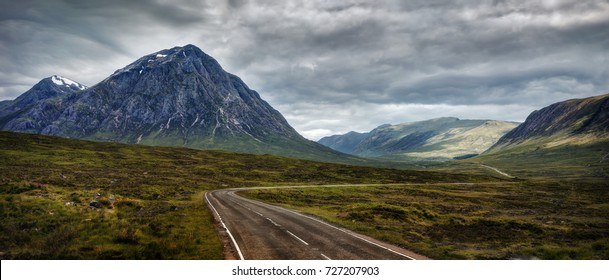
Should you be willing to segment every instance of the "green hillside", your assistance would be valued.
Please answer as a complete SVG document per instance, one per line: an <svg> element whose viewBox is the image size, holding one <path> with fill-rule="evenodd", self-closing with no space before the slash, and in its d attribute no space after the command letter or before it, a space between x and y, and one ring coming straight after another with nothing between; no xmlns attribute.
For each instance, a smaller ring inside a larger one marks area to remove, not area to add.
<svg viewBox="0 0 609 280"><path fill-rule="evenodd" d="M471 162L480 162L504 169L515 176L526 178L549 178L565 180L595 180L604 183L609 177L609 94L579 99L573 99L555 103L534 112L528 116L526 121L500 139L494 146L477 158L471 160Z"/></svg>
<svg viewBox="0 0 609 280"><path fill-rule="evenodd" d="M606 181L609 177L609 141L599 141L582 144L572 143L554 146L547 146L547 139L531 139L526 143L496 151L486 153L476 158L467 160L466 162L484 163L498 168L517 177L524 178L542 178L594 181Z"/></svg>

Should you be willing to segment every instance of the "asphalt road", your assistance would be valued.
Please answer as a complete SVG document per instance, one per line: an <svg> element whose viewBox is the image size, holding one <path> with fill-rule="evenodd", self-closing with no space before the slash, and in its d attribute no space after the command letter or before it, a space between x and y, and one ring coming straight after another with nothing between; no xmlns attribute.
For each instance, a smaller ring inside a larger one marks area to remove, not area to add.
<svg viewBox="0 0 609 280"><path fill-rule="evenodd" d="M417 259L424 259L425 257L398 247L329 224L320 220L293 210L283 208L248 199L235 194L235 191L245 189L225 189L206 192L207 203L212 206L212 211L221 224L226 230L226 234L235 248L236 256L241 259L275 260L312 259L352 260Z"/></svg>

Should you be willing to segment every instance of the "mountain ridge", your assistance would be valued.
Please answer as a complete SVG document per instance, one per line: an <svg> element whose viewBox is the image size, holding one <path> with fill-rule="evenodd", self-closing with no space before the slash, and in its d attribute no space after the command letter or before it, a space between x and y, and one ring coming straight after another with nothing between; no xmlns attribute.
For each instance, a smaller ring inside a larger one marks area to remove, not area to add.
<svg viewBox="0 0 609 280"><path fill-rule="evenodd" d="M322 138L318 142L332 148L358 156L397 160L447 160L481 153L493 144L501 136L516 126L516 123L490 120L463 120L452 117L443 117L423 121L404 123L393 125L385 124L365 133L350 133L343 135L336 135Z"/></svg>
<svg viewBox="0 0 609 280"><path fill-rule="evenodd" d="M609 177L609 94L561 101L532 112L523 123L509 133L505 135L492 147L484 153L477 157L466 161L494 166L514 176L521 178L559 178L564 181L573 180L588 180L605 183Z"/></svg>
<svg viewBox="0 0 609 280"><path fill-rule="evenodd" d="M280 113L263 100L257 92L251 89L238 77L225 71L215 59L192 44L163 50L147 55L120 69L92 87L57 94L47 99L46 105L38 100L33 102L34 106L18 110L6 109L17 103L13 102L2 109L0 124L2 130L43 134L70 138L161 146L177 146L202 149L223 149L236 152L265 153L309 159L322 159L328 161L343 161L356 160L355 157L339 153L304 138L294 130ZM64 88L68 89L71 80L65 78Z"/></svg>
<svg viewBox="0 0 609 280"><path fill-rule="evenodd" d="M498 140L496 144L491 147L488 152L490 153L525 145L529 144L536 145L540 147L593 142L605 139L609 139L609 94L601 95L578 99L571 99L555 103L535 111L530 114L524 122Z"/></svg>
<svg viewBox="0 0 609 280"><path fill-rule="evenodd" d="M30 89L13 100L3 101L0 105L0 127L4 130L22 131L29 130L42 129L40 122L36 122L26 118L26 119L19 118L23 113L33 110L38 112L36 118L42 120L52 118L56 114L60 106L55 99L70 95L87 88L86 86L63 77L54 74L53 76L42 79Z"/></svg>

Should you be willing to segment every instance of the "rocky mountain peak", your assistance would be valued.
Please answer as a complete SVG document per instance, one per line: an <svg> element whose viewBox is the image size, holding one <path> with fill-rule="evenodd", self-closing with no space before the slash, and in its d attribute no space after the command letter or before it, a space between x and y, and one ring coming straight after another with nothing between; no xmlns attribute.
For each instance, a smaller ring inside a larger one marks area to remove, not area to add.
<svg viewBox="0 0 609 280"><path fill-rule="evenodd" d="M83 90L87 88L88 87L64 77L56 75L54 75L50 77L42 80L42 81L46 83L51 82L55 85L62 88L69 88L76 91L79 90Z"/></svg>
<svg viewBox="0 0 609 280"><path fill-rule="evenodd" d="M192 44L163 50L143 56L92 87L81 90L80 84L66 78L54 76L44 80L32 89L42 89L41 93L58 96L53 102L40 103L33 99L33 106L15 111L11 104L2 104L0 117L0 129L84 139L153 145L180 146L203 149L210 148L245 152L290 155L297 154L302 158L331 157L336 153L319 144L306 140L291 127L281 114L264 101L256 91L250 89L240 78L225 71L216 60ZM65 94L65 90L71 90L73 94Z"/></svg>
<svg viewBox="0 0 609 280"><path fill-rule="evenodd" d="M43 79L27 91L12 101L3 102L0 108L0 129L7 130L29 132L36 132L45 128L49 123L59 113L61 100L86 89L87 87L70 79L56 75ZM32 115L32 117L23 117L23 115Z"/></svg>
<svg viewBox="0 0 609 280"><path fill-rule="evenodd" d="M5 115L10 112L22 110L31 106L36 103L47 100L52 98L59 97L77 92L86 89L87 87L72 80L54 74L53 76L45 78L40 81L30 89L12 101L10 101L10 106L6 107L12 107L12 109L4 112Z"/></svg>
<svg viewBox="0 0 609 280"><path fill-rule="evenodd" d="M133 71L141 74L147 70L171 66L182 66L184 72L192 72L195 70L200 70L201 66L206 66L206 67L218 70L222 70L222 69L218 62L213 58L205 53L200 49L193 45L187 45L182 47L176 47L159 51L145 56L139 59L125 67L116 71L113 75L120 74Z"/></svg>

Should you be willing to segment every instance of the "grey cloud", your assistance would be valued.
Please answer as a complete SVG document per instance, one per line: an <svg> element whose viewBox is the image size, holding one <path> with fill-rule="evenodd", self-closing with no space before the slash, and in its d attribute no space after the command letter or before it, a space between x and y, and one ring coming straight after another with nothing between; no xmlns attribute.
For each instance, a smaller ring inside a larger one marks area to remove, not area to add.
<svg viewBox="0 0 609 280"><path fill-rule="evenodd" d="M3 13L0 22L15 21L24 25L39 25L50 31L57 32L59 37L66 34L93 41L110 48L114 51L126 54L130 42L125 38L132 34L143 33L151 34L148 25L159 25L171 27L178 27L205 21L205 15L201 12L205 6L199 5L195 7L183 7L184 4L200 3L196 1L171 1L167 2L147 0L123 1L116 0L106 1L87 1L69 0L59 1L37 0L16 1L11 7L10 11ZM5 30L5 32L21 32L21 30ZM1 34L4 38L11 34Z"/></svg>
<svg viewBox="0 0 609 280"><path fill-rule="evenodd" d="M198 1L116 1L78 1L72 0L56 1L42 0L38 1L24 0L5 5L0 13L0 49L4 55L0 59L2 63L0 83L7 83L9 80L25 86L2 89L2 97L7 98L27 90L26 84L31 85L42 78L56 74L65 75L80 82L91 85L99 81L109 74L147 52L173 46L165 36L178 28L185 28L206 23L206 3ZM8 93L14 89L19 91Z"/></svg>
<svg viewBox="0 0 609 280"><path fill-rule="evenodd" d="M525 102L545 99L536 97L523 98L522 91L528 90L526 85L536 81L558 77L576 80L582 85L595 85L592 90L584 92L571 92L574 97L601 91L607 87L606 65L599 63L606 59L606 42L609 37L609 20L602 19L586 23L578 21L568 26L552 26L551 22L534 22L515 27L484 20L500 18L523 11L510 9L484 15L483 20L468 21L457 16L458 11L440 9L429 12L426 16L445 14L435 27L422 24L428 31L419 33L413 32L410 27L398 31L398 37L406 38L400 43L411 46L411 51L401 55L395 53L386 58L387 64L395 66L392 73L377 71L376 64L368 61L369 69L362 69L351 61L341 61L340 65L345 67L332 72L333 81L321 85L321 90L316 87L308 94L309 98L330 99L340 103L341 95L331 94L335 92L351 93L350 98L356 98L371 102L421 103L425 104L442 103L456 104L481 103L499 104ZM467 73L469 68L492 63L493 74ZM504 96L497 98L487 98L484 92L505 92ZM282 88L286 90L302 81L294 79L286 82ZM547 16L548 10L541 9L524 13ZM390 85L406 80L404 88L397 89ZM345 76L351 76L348 83L335 82ZM421 72L426 75L421 79L411 78ZM350 54L353 58L360 56L356 49ZM565 58L575 58L565 67ZM377 89L375 95L369 95L370 88ZM368 87L361 81L369 81L372 87ZM587 16L580 11L573 16ZM552 88L548 87L547 95L552 95ZM380 38L387 42L392 38ZM375 51L368 48L363 51ZM555 60L559 55L566 55ZM320 65L319 72L324 71Z"/></svg>
<svg viewBox="0 0 609 280"><path fill-rule="evenodd" d="M246 67L268 56L282 60L288 66L293 61L304 57L313 58L330 54L346 53L357 49L362 50L383 40L384 27L374 19L365 16L367 8L358 6L344 7L340 9L308 8L303 7L301 11L273 4L269 6L262 6L251 9L242 10L233 14L238 24L232 28L241 31L234 34L237 40L243 37L250 41L242 46L238 44L236 48L243 47L243 51L238 53L232 60L241 67ZM249 4L256 7L258 4Z"/></svg>
<svg viewBox="0 0 609 280"><path fill-rule="evenodd" d="M49 23L87 23L86 19L90 18L101 17L110 19L107 24L120 24L120 21L113 21L113 17L119 17L128 16L136 19L143 15L151 16L160 21L171 24L177 25L181 25L185 23L197 22L203 19L201 11L206 7L205 2L188 0L174 1L144 0L132 0L128 1L114 0L99 1L89 0L21 0L7 5L6 9L0 15L4 19L24 19Z"/></svg>
<svg viewBox="0 0 609 280"><path fill-rule="evenodd" d="M278 106L279 110L285 114L295 128L305 136L316 140L324 136L336 134L343 134L350 131L364 132L369 131L382 124L388 123L395 124L412 121L418 121L445 116L452 116L464 119L488 119L490 115L500 115L504 116L503 120L521 121L531 112L537 108L533 106L509 104L505 105L488 105L458 106L439 104L429 105L407 104L373 104L356 101L339 104L334 103L324 104L286 104ZM315 118L302 117L315 114Z"/></svg>
<svg viewBox="0 0 609 280"><path fill-rule="evenodd" d="M22 0L2 8L0 14L0 98L13 98L43 77L59 74L89 85L99 81L117 69L148 53L178 45L193 43L217 59L227 71L236 74L282 112L297 129L320 133L341 131L359 121L390 122L410 121L417 116L435 117L442 112L467 115L466 106L488 108L489 118L522 120L532 109L565 99L609 92L609 1L558 0L554 1L499 0L453 1L434 0L338 1L308 0L274 1L211 0L207 1L187 0L178 1L144 0L126 1ZM317 116L326 116L326 108L341 118L317 121ZM374 111L378 118L363 118L359 110ZM391 110L391 120L383 121L383 109ZM497 110L498 106L522 111ZM404 108L418 113L401 112Z"/></svg>

